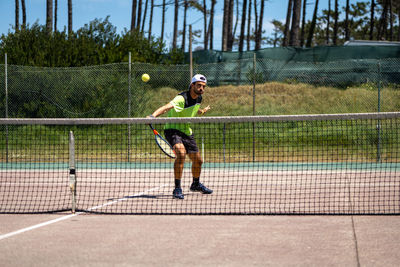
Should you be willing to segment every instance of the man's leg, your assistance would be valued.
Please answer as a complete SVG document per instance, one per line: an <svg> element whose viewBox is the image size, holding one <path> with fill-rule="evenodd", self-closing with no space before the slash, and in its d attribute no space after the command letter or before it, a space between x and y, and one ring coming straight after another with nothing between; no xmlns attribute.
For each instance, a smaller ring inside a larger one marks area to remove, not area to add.
<svg viewBox="0 0 400 267"><path fill-rule="evenodd" d="M183 172L184 164L186 153L185 146L181 143L177 143L179 144L175 144L174 148L176 156L176 158L174 164L174 166L175 188L173 192L173 196L174 198L183 199L184 197L181 187L181 180Z"/></svg>
<svg viewBox="0 0 400 267"><path fill-rule="evenodd" d="M213 191L205 186L199 182L201 172L201 168L203 163L203 161L201 157L200 152L195 152L197 153L189 153L188 155L192 162L192 168L193 182L190 188L191 191L198 191L203 193L204 194L211 194Z"/></svg>
<svg viewBox="0 0 400 267"><path fill-rule="evenodd" d="M192 162L192 174L194 178L199 178L201 173L201 169L203 162L202 158L201 157L200 152L196 152L198 153L189 153L188 155Z"/></svg>

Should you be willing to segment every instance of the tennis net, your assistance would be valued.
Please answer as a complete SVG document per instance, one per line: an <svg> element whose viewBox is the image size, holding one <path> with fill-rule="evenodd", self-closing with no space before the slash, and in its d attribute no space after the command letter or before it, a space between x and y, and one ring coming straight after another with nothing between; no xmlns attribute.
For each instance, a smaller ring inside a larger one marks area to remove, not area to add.
<svg viewBox="0 0 400 267"><path fill-rule="evenodd" d="M0 173L0 213L35 213L73 211L91 213L130 214L400 214L400 112L383 113L274 116L177 118L49 119L0 119L0 142L1 150ZM150 122L163 136L163 126L167 123L191 123L203 161L200 181L215 191L210 195L203 195L189 190L192 180L190 159L186 158L182 181L184 200L173 199L172 194L174 187L174 160L163 154L154 141L154 135L148 126Z"/></svg>

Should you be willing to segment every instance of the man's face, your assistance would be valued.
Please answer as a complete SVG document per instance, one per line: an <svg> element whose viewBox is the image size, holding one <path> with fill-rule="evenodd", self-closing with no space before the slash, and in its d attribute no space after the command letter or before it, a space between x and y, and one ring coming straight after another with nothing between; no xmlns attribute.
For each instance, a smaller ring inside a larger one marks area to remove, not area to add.
<svg viewBox="0 0 400 267"><path fill-rule="evenodd" d="M193 89L195 94L199 95L203 94L206 87L206 83L204 82L197 82L193 84L192 83L192 87Z"/></svg>

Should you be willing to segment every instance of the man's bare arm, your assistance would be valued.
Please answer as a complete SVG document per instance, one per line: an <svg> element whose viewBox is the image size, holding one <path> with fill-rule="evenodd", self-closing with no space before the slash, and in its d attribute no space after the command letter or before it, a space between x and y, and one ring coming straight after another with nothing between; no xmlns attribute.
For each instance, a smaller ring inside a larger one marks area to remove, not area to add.
<svg viewBox="0 0 400 267"><path fill-rule="evenodd" d="M157 117L162 115L163 114L167 112L174 107L173 106L171 103L169 103L159 108L155 111L152 114L153 117Z"/></svg>

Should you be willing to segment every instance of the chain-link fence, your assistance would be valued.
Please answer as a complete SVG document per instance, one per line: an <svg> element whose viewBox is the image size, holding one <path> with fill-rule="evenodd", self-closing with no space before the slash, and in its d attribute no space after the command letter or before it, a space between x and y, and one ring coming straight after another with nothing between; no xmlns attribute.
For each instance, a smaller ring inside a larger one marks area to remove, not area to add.
<svg viewBox="0 0 400 267"><path fill-rule="evenodd" d="M207 115L214 116L297 114L317 114L359 112L400 111L400 59L372 59L344 60L332 62L298 62L248 58L241 60L209 64L193 65L193 73L202 73L208 77L208 85L204 98L204 104L213 107ZM160 106L168 102L178 93L188 88L191 73L189 65L170 66L133 63L121 63L104 65L74 68L43 68L0 64L0 109L1 117L17 118L26 117L34 118L123 117L142 117L151 113ZM152 79L146 83L141 81L142 73L148 73Z"/></svg>

